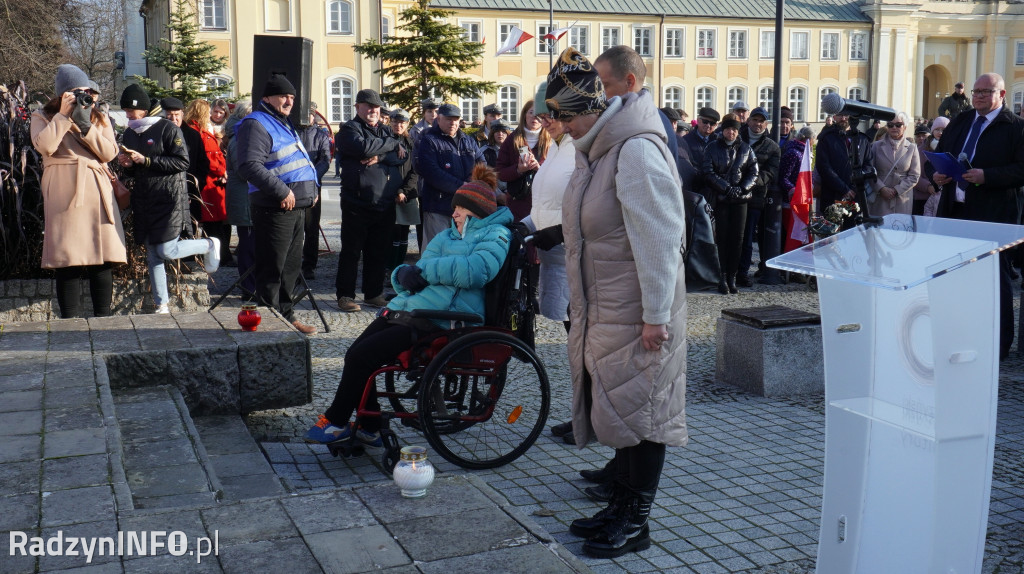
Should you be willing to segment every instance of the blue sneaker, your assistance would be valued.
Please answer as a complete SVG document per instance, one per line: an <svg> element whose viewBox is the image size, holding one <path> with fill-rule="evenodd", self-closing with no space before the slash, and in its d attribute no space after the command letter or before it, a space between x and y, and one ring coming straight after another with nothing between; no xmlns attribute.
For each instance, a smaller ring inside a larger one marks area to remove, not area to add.
<svg viewBox="0 0 1024 574"><path fill-rule="evenodd" d="M311 427L306 433L305 438L306 442L326 444L347 439L351 436L351 426L347 425L340 427L334 425L325 416L321 414L316 424Z"/></svg>
<svg viewBox="0 0 1024 574"><path fill-rule="evenodd" d="M383 447L383 441L380 432L370 432L366 431L359 427L355 432L355 438L364 444L364 445L379 448Z"/></svg>

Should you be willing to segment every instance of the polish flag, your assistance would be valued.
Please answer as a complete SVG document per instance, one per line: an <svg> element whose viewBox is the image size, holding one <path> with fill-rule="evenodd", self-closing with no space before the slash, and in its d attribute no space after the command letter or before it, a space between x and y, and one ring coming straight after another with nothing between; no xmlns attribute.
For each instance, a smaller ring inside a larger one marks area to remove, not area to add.
<svg viewBox="0 0 1024 574"><path fill-rule="evenodd" d="M811 146L808 140L804 150L799 173L793 196L790 202L791 206L791 224L787 236L785 249L786 253L809 243L809 235L808 231L809 217L812 200Z"/></svg>
<svg viewBox="0 0 1024 574"><path fill-rule="evenodd" d="M513 26L509 33L508 37L504 44L498 48L496 55L500 55L513 50L526 41L534 37L515 26Z"/></svg>
<svg viewBox="0 0 1024 574"><path fill-rule="evenodd" d="M552 42L556 42L562 38L571 28L571 26L568 27L560 28L549 31L548 33L542 36L542 39L548 40Z"/></svg>

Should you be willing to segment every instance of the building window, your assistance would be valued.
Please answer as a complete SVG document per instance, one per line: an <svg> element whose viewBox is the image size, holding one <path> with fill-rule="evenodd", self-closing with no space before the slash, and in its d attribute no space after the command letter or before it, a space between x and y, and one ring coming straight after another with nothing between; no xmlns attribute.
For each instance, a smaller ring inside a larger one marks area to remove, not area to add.
<svg viewBox="0 0 1024 574"><path fill-rule="evenodd" d="M290 0L266 0L265 7L266 7L265 26L266 31L285 32L291 30L290 19Z"/></svg>
<svg viewBox="0 0 1024 574"><path fill-rule="evenodd" d="M862 61L867 60L867 34L863 32L852 32L850 38L850 54L849 59L852 61Z"/></svg>
<svg viewBox="0 0 1024 574"><path fill-rule="evenodd" d="M859 87L853 87L848 90L848 94L847 98L851 100L864 100L864 93L863 88Z"/></svg>
<svg viewBox="0 0 1024 574"><path fill-rule="evenodd" d="M519 87L510 85L501 87L498 92L498 105L502 112L503 118L511 124L518 124L519 102Z"/></svg>
<svg viewBox="0 0 1024 574"><path fill-rule="evenodd" d="M652 54L652 44L651 40L652 34L652 28L648 27L635 27L633 30L633 48L641 57L650 57Z"/></svg>
<svg viewBox="0 0 1024 574"><path fill-rule="evenodd" d="M1017 41L1015 44L1015 65L1024 65L1024 41Z"/></svg>
<svg viewBox="0 0 1024 574"><path fill-rule="evenodd" d="M573 26L569 32L569 41L570 45L576 48L581 54L585 55L589 54L589 26Z"/></svg>
<svg viewBox="0 0 1024 574"><path fill-rule="evenodd" d="M391 35L391 28L390 17L383 17L381 21L381 36L382 40L389 38Z"/></svg>
<svg viewBox="0 0 1024 574"><path fill-rule="evenodd" d="M697 29L697 58L715 58L715 29Z"/></svg>
<svg viewBox="0 0 1024 574"><path fill-rule="evenodd" d="M603 27L601 30L601 49L602 53L610 48L621 44L621 29L616 27Z"/></svg>
<svg viewBox="0 0 1024 574"><path fill-rule="evenodd" d="M550 53L549 46L554 44L554 42L544 39L544 35L554 28L548 24L538 24L536 37L537 45L537 54L546 54Z"/></svg>
<svg viewBox="0 0 1024 574"><path fill-rule="evenodd" d="M203 29L214 30L226 30L225 4L224 0L201 0L200 4L201 26Z"/></svg>
<svg viewBox="0 0 1024 574"><path fill-rule="evenodd" d="M462 115L462 119L469 123L482 118L480 111L480 100L477 98L463 98L460 107Z"/></svg>
<svg viewBox="0 0 1024 574"><path fill-rule="evenodd" d="M821 39L821 60L826 61L834 61L839 59L839 33L835 32L822 32Z"/></svg>
<svg viewBox="0 0 1024 574"><path fill-rule="evenodd" d="M747 59L747 30L729 30L729 47L728 58L733 59Z"/></svg>
<svg viewBox="0 0 1024 574"><path fill-rule="evenodd" d="M741 101L746 101L746 93L745 88L737 86L729 88L727 92L727 109L731 111L735 103Z"/></svg>
<svg viewBox="0 0 1024 574"><path fill-rule="evenodd" d="M352 34L352 4L346 0L336 0L327 3L328 15L328 33L339 34Z"/></svg>
<svg viewBox="0 0 1024 574"><path fill-rule="evenodd" d="M470 42L475 42L479 43L481 38L480 31L481 26L479 22L463 22L459 24L463 31L463 39Z"/></svg>
<svg viewBox="0 0 1024 574"><path fill-rule="evenodd" d="M664 95L662 103L663 107L667 107L675 109L684 109L684 93L683 88L676 86L669 86L664 89Z"/></svg>
<svg viewBox="0 0 1024 574"><path fill-rule="evenodd" d="M355 90L353 81L346 78L335 78L328 81L328 121L331 123L343 123L352 119L354 111L354 98Z"/></svg>
<svg viewBox="0 0 1024 574"><path fill-rule="evenodd" d="M684 53L684 29L678 28L672 28L665 31L664 54L667 57L683 57Z"/></svg>
<svg viewBox="0 0 1024 574"><path fill-rule="evenodd" d="M774 96L772 87L763 87L759 89L758 98L758 105L765 108L769 115L773 115Z"/></svg>
<svg viewBox="0 0 1024 574"><path fill-rule="evenodd" d="M1020 91L1014 91L1012 97L1012 109L1014 114L1020 114L1022 107L1022 103L1024 103L1024 92Z"/></svg>
<svg viewBox="0 0 1024 574"><path fill-rule="evenodd" d="M825 87L820 90L819 98L819 102L823 101L826 96L837 93L837 89L832 87ZM818 121L824 122L828 114L821 110L819 110Z"/></svg>
<svg viewBox="0 0 1024 574"><path fill-rule="evenodd" d="M217 75L213 75L206 78L203 87L204 91L215 91L217 92L210 98L230 98L234 95L231 89L221 91L217 91L219 87L228 85L231 81L228 77Z"/></svg>
<svg viewBox="0 0 1024 574"><path fill-rule="evenodd" d="M498 44L499 47L504 45L512 31L513 28L517 27L517 24L513 23L499 23L498 28L499 33ZM520 47L518 46L504 53L507 54L520 54Z"/></svg>
<svg viewBox="0 0 1024 574"><path fill-rule="evenodd" d="M790 49L790 60L807 60L809 57L808 52L809 32L791 32Z"/></svg>
<svg viewBox="0 0 1024 574"><path fill-rule="evenodd" d="M775 55L775 30L762 30L760 33L759 58L764 59L774 59Z"/></svg>
<svg viewBox="0 0 1024 574"><path fill-rule="evenodd" d="M806 92L805 88L799 87L789 89L789 106L793 112L794 116L794 123L798 122L805 121L806 99Z"/></svg>
<svg viewBox="0 0 1024 574"><path fill-rule="evenodd" d="M704 86L697 88L695 102L697 110L706 107L714 108L714 88L710 86Z"/></svg>

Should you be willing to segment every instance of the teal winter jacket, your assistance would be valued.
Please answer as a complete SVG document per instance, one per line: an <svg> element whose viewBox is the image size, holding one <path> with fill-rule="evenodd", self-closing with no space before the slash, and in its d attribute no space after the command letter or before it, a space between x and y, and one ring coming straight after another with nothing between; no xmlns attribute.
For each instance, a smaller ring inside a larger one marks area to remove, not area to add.
<svg viewBox="0 0 1024 574"><path fill-rule="evenodd" d="M483 315L485 310L484 297L484 286L497 275L508 253L511 231L505 226L513 221L512 213L505 207L500 207L497 211L484 219L468 218L465 227L465 233L460 235L453 221L449 229L437 235L430 241L417 264L429 286L416 293L409 292L397 282L398 266L392 273L392 283L398 295L388 305L389 309L400 311L419 309L443 310L472 313ZM434 321L443 328L450 328L450 322Z"/></svg>

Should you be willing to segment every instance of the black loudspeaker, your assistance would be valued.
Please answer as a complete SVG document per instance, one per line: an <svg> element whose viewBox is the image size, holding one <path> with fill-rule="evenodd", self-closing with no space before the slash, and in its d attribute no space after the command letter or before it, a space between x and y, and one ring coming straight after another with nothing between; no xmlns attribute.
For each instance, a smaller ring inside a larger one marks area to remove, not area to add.
<svg viewBox="0 0 1024 574"><path fill-rule="evenodd" d="M254 105L261 99L264 86L272 74L281 74L286 76L296 89L295 103L290 115L291 123L296 126L304 126L309 124L311 81L312 40L306 38L262 35L254 35L252 100Z"/></svg>

